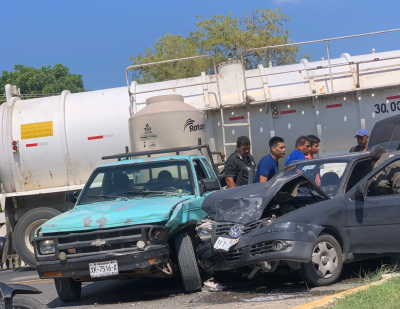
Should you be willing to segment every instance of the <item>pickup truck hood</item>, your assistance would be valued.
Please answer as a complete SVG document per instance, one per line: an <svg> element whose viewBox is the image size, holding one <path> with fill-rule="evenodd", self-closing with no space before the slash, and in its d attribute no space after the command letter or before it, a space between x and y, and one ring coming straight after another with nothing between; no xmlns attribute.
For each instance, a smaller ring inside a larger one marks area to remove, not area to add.
<svg viewBox="0 0 400 309"><path fill-rule="evenodd" d="M116 200L118 201L107 201L77 206L73 209L58 216L48 221L42 225L42 234L65 232L70 232L86 230L95 230L101 228L107 228L122 227L132 225L145 224L159 222L164 222L168 220L175 206L182 202L191 198L191 196L175 197L166 197L152 197L136 199L132 199L128 201Z"/></svg>
<svg viewBox="0 0 400 309"><path fill-rule="evenodd" d="M257 220L261 218L263 214L273 203L270 203L274 197L281 199L293 198L297 193L297 189L300 183L308 182L311 187L320 194L329 199L329 197L311 181L305 175L301 174L293 174L277 178L273 178L269 181L261 183L253 184L215 192L207 197L202 204L202 208L213 221L232 222L246 224Z"/></svg>

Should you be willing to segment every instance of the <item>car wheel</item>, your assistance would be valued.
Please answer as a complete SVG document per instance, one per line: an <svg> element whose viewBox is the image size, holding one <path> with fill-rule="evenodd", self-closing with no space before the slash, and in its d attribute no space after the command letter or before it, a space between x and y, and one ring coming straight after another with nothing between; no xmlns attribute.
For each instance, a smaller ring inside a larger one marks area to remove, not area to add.
<svg viewBox="0 0 400 309"><path fill-rule="evenodd" d="M202 283L198 267L193 248L192 242L190 237L186 231L180 231L174 238L174 243L177 257L182 280L185 292L190 293L194 292L201 291L201 287Z"/></svg>
<svg viewBox="0 0 400 309"><path fill-rule="evenodd" d="M25 214L19 219L14 232L13 241L14 247L19 257L27 264L34 267L36 265L36 261L34 253L34 249L32 243L36 229L50 219L62 213L55 208L41 207L40 208L34 209L30 211Z"/></svg>
<svg viewBox="0 0 400 309"><path fill-rule="evenodd" d="M57 292L60 299L64 302L74 301L79 300L81 296L81 292L82 282L76 281L72 279L68 278L55 278L54 281Z"/></svg>
<svg viewBox="0 0 400 309"><path fill-rule="evenodd" d="M302 264L299 273L303 280L311 286L324 286L329 285L337 281L340 276L343 266L343 260L341 247L335 238L330 235L320 235L314 242L313 250L311 254L311 261L306 264Z"/></svg>

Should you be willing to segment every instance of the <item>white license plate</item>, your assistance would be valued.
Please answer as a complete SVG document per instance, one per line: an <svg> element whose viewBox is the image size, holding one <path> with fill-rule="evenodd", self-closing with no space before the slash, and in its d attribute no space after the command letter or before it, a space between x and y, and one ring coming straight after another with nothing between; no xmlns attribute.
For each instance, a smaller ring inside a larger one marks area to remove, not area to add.
<svg viewBox="0 0 400 309"><path fill-rule="evenodd" d="M117 261L106 261L108 262L89 263L89 269L91 278L103 277L117 275L119 274Z"/></svg>
<svg viewBox="0 0 400 309"><path fill-rule="evenodd" d="M219 249L223 250L228 251L231 247L239 242L239 239L227 239L229 238L218 237L217 241L215 242L214 247L215 249Z"/></svg>

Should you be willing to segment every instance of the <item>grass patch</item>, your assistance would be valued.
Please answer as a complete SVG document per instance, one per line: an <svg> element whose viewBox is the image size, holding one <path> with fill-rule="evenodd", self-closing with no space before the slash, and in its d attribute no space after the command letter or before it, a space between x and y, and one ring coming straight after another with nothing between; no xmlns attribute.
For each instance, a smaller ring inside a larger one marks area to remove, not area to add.
<svg viewBox="0 0 400 309"><path fill-rule="evenodd" d="M398 309L400 301L400 277L396 277L380 285L370 287L366 290L357 292L337 301L330 309L373 309L377 308L388 309Z"/></svg>
<svg viewBox="0 0 400 309"><path fill-rule="evenodd" d="M363 282L364 284L368 284L374 282L376 282L380 280L384 274L392 273L395 271L395 267L391 265L382 265L382 266L374 271L368 270L367 271L360 269L358 276Z"/></svg>

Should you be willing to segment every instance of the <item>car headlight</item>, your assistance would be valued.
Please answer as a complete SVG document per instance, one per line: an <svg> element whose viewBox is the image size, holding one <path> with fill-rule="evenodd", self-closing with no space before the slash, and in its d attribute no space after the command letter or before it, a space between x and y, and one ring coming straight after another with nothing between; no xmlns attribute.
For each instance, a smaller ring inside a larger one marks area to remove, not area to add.
<svg viewBox="0 0 400 309"><path fill-rule="evenodd" d="M55 253L55 249L54 242L53 240L44 240L39 242L39 250L41 254L45 255Z"/></svg>
<svg viewBox="0 0 400 309"><path fill-rule="evenodd" d="M201 225L197 227L197 231L198 235L202 241L204 241L210 239L212 235L212 225L210 224L201 224Z"/></svg>

